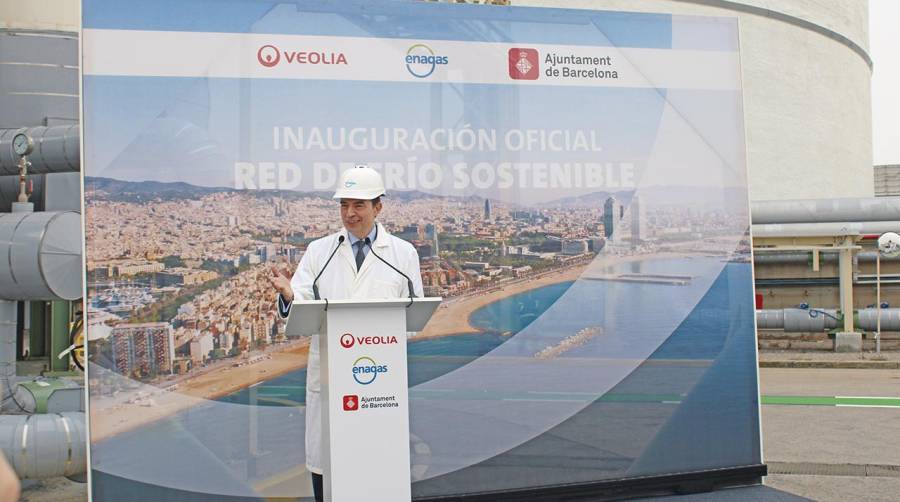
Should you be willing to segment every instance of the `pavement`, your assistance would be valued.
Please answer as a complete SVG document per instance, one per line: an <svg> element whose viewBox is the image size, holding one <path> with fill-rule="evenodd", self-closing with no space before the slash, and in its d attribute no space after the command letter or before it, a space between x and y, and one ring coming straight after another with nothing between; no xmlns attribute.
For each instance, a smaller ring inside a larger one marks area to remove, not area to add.
<svg viewBox="0 0 900 502"><path fill-rule="evenodd" d="M799 353L794 357L817 358L823 367L805 368L760 368L760 393L764 396L762 410L763 454L772 474L765 479L766 486L788 493L821 501L844 501L849 500L900 501L900 369L852 369L832 366L837 363L855 360L851 354L829 354L824 358ZM800 404L764 404L780 396ZM887 353L887 360L900 361L900 353ZM801 399L797 398L831 398L827 399ZM763 353L762 360L771 355ZM868 398L856 400L845 398Z"/></svg>
<svg viewBox="0 0 900 502"><path fill-rule="evenodd" d="M760 368L820 368L843 369L900 369L900 351L884 352L840 353L821 351L800 352L796 351L764 351L759 354Z"/></svg>
<svg viewBox="0 0 900 502"><path fill-rule="evenodd" d="M762 486L742 487L708 493L642 499L669 502L744 501L791 502L804 500L829 501L863 500L896 502L900 499L900 352L852 354L825 352L765 352L760 353L760 384L762 399L763 456L770 473ZM61 478L25 482L22 500L30 502L73 502L87 500L87 486Z"/></svg>

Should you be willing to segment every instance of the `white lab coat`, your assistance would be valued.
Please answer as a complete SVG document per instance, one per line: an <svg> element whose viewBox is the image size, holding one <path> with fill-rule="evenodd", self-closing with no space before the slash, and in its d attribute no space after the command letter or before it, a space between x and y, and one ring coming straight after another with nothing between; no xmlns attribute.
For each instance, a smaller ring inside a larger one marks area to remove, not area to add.
<svg viewBox="0 0 900 502"><path fill-rule="evenodd" d="M376 258L370 250L358 272L356 267L355 254L349 240L347 230L311 242L292 278L291 283L295 299L313 299L312 282L336 247L340 235L344 235L345 239L317 283L321 299L359 299L404 298L409 296L407 281L398 273ZM306 404L306 464L310 472L322 474L322 440L321 419L319 337L314 335L310 345L307 369ZM417 252L411 244L388 233L382 225L378 224L378 234L371 246L377 254L409 276L413 284L414 293L418 298L424 295Z"/></svg>

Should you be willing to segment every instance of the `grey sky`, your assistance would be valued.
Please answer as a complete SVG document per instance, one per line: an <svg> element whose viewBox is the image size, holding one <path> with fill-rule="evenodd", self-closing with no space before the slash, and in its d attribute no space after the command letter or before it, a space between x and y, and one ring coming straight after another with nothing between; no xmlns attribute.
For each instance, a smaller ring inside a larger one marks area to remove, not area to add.
<svg viewBox="0 0 900 502"><path fill-rule="evenodd" d="M869 0L870 10L870 49L874 64L874 70L872 78L873 138L873 161L875 165L888 164L900 164L900 59L897 54L900 47L900 36L896 24L900 16L900 3L895 0Z"/></svg>

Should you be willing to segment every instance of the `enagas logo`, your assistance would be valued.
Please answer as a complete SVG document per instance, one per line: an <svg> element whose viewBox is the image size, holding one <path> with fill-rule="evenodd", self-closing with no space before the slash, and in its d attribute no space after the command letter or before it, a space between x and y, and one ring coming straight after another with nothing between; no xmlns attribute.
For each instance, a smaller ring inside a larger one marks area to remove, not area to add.
<svg viewBox="0 0 900 502"><path fill-rule="evenodd" d="M348 64L346 57L342 52L328 52L320 50L302 51L290 51L282 50L272 44L267 44L260 47L257 52L257 58L259 63L263 66L269 68L276 66L283 60L287 63L297 64L328 65Z"/></svg>
<svg viewBox="0 0 900 502"><path fill-rule="evenodd" d="M265 67L272 67L278 64L281 58L279 49L272 45L265 45L260 47L257 53L258 62Z"/></svg>
<svg viewBox="0 0 900 502"><path fill-rule="evenodd" d="M374 382L379 374L388 372L388 365L379 365L371 358L367 356L359 357L353 364L352 369L352 374L355 381L362 385L368 385Z"/></svg>
<svg viewBox="0 0 900 502"><path fill-rule="evenodd" d="M512 79L523 80L536 80L539 76L539 55L537 50L529 48L511 48L508 52L508 65L509 75Z"/></svg>
<svg viewBox="0 0 900 502"><path fill-rule="evenodd" d="M396 336L354 336L349 333L345 333L340 338L340 343L343 348L350 348L356 345L390 345L399 343Z"/></svg>
<svg viewBox="0 0 900 502"><path fill-rule="evenodd" d="M408 49L405 59L407 70L414 76L420 78L425 78L431 75L435 70L438 65L446 65L450 62L448 56L436 55L432 49L428 46L423 44L415 44Z"/></svg>

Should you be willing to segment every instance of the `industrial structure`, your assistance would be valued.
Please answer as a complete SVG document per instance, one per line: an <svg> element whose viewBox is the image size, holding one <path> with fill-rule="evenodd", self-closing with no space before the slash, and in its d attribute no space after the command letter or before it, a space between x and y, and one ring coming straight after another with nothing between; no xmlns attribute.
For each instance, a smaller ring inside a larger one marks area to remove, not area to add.
<svg viewBox="0 0 900 502"><path fill-rule="evenodd" d="M870 86L873 64L869 52L868 1L814 0L775 2L760 0L511 0L511 6L525 6L661 13L739 18L740 44L750 197L752 201L873 197L871 93ZM688 30L672 33L672 45L683 47L703 47Z"/></svg>
<svg viewBox="0 0 900 502"><path fill-rule="evenodd" d="M900 164L893 164L891 165L878 165L874 167L874 171L875 197L893 197L900 196Z"/></svg>
<svg viewBox="0 0 900 502"><path fill-rule="evenodd" d="M800 308L800 311L761 311L758 316L760 330L771 329L815 333L829 331L833 339L831 346L836 350L859 351L863 345L863 330L871 335L873 348L880 348L880 338L874 334L881 331L900 331L900 326L896 322L899 310L890 306L890 298L900 298L900 257L882 256L877 247L877 240L882 235L900 229L900 198L875 198L757 202L752 205L754 258L758 309ZM804 318L809 321L791 323Z"/></svg>
<svg viewBox="0 0 900 502"><path fill-rule="evenodd" d="M78 79L78 2L50 8L49 2L8 2L0 6L0 194L0 253L5 257L0 266L0 407L0 450L22 480L63 476L84 482L86 471L85 399L79 334L82 290L82 249L80 203L80 158Z"/></svg>

